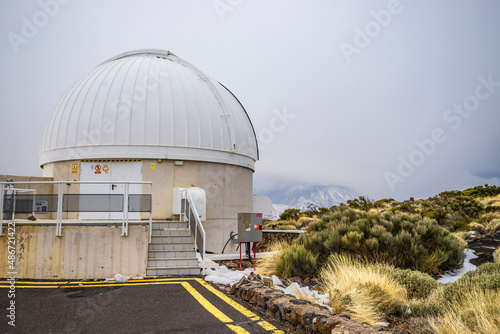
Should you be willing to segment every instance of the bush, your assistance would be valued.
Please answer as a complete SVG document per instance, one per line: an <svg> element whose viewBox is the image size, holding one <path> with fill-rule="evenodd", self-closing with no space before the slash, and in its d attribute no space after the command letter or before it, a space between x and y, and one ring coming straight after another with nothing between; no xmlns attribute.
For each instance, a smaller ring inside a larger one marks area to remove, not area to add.
<svg viewBox="0 0 500 334"><path fill-rule="evenodd" d="M319 255L318 260L322 263L326 262L327 254L334 252L346 252L363 256L370 260L387 262L401 268L419 270L431 274L437 274L444 270L456 267L462 263L464 256L463 251L467 242L457 238L441 226L434 220L416 215L386 212L382 214L368 213L347 209L342 211L335 211L316 222L310 224L307 229L309 233L298 238L297 243L303 244L307 249Z"/></svg>
<svg viewBox="0 0 500 334"><path fill-rule="evenodd" d="M266 276L279 275L277 266L280 259L283 253L289 246L288 242L281 240L272 242L268 247L267 251L271 253L262 258L257 259L257 273Z"/></svg>
<svg viewBox="0 0 500 334"><path fill-rule="evenodd" d="M488 229L493 233L500 232L500 219L493 219L489 224Z"/></svg>
<svg viewBox="0 0 500 334"><path fill-rule="evenodd" d="M481 276L492 275L500 275L500 264L496 263L484 263L478 267L474 270L467 272L463 275L463 278L469 278Z"/></svg>
<svg viewBox="0 0 500 334"><path fill-rule="evenodd" d="M348 207L352 208L361 209L359 210L367 211L373 208L374 204L373 200L368 197L362 196L359 197L351 200L347 200Z"/></svg>
<svg viewBox="0 0 500 334"><path fill-rule="evenodd" d="M469 224L469 228L471 231L475 231L481 234L483 234L487 233L487 228L484 226L478 223L477 223L474 222Z"/></svg>
<svg viewBox="0 0 500 334"><path fill-rule="evenodd" d="M296 226L293 224L282 224L284 225L279 225L275 227L275 230L297 230Z"/></svg>
<svg viewBox="0 0 500 334"><path fill-rule="evenodd" d="M373 324L382 320L390 315L400 315L405 311L407 303L406 290L400 285L387 272L393 268L380 264L371 264L357 259L352 256L345 254L332 254L329 258L328 263L321 271L320 275L324 288L330 295L329 305L336 314L347 314L357 321Z"/></svg>
<svg viewBox="0 0 500 334"><path fill-rule="evenodd" d="M300 211L301 213L300 209L295 209L291 208L293 209L288 209L283 212L280 216L280 220L284 220L286 221L291 220L295 220L296 221L299 217Z"/></svg>
<svg viewBox="0 0 500 334"><path fill-rule="evenodd" d="M487 295L500 291L500 265L491 263L487 263L480 266L474 270L466 273L460 279L453 283L434 289L428 298L417 299L410 301L410 308L414 316L441 316L449 311L450 306L467 299L473 293L483 293Z"/></svg>
<svg viewBox="0 0 500 334"><path fill-rule="evenodd" d="M446 334L451 333L455 334L478 333L490 334L500 333L500 291L492 291L487 293L483 291L474 289L461 298L456 300L447 306L447 311L436 317L430 319L429 321L434 333L441 334Z"/></svg>
<svg viewBox="0 0 500 334"><path fill-rule="evenodd" d="M283 251L280 255L277 262L277 271L280 276L287 278L294 277L294 276L305 277L312 275L316 273L316 259L313 254L302 245L293 244Z"/></svg>
<svg viewBox="0 0 500 334"><path fill-rule="evenodd" d="M419 299L426 298L436 289L440 286L438 282L433 278L429 275L421 272L408 269L395 269L388 271L388 274L396 280L400 284L405 287L408 293L408 299Z"/></svg>

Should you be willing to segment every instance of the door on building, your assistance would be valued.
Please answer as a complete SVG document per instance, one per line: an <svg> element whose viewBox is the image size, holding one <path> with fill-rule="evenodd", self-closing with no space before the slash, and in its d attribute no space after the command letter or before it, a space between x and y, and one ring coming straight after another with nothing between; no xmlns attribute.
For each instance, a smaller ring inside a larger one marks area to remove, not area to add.
<svg viewBox="0 0 500 334"><path fill-rule="evenodd" d="M142 181L142 162L107 162L82 162L80 180L83 181L107 181L111 183L107 184L80 184L80 194L111 195L123 195L125 190L125 184L114 184L113 181L117 182L122 181ZM79 219L123 219L123 212L112 212L106 211L108 206L111 211L120 210L123 206L123 197L115 196L97 196L93 197L82 197L81 201L93 201L100 212L80 212ZM129 184L129 194L142 194L142 185L138 184ZM128 219L140 219L141 212L129 212ZM81 205L82 208L89 205Z"/></svg>

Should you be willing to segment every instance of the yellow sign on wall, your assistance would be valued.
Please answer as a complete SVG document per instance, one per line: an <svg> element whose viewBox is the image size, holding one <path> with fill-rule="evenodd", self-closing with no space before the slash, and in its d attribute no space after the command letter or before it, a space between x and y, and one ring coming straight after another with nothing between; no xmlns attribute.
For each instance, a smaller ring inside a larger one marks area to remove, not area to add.
<svg viewBox="0 0 500 334"><path fill-rule="evenodd" d="M156 170L156 164L154 163L150 163L150 170L154 170L152 171Z"/></svg>
<svg viewBox="0 0 500 334"><path fill-rule="evenodd" d="M72 173L77 173L77 164L72 164Z"/></svg>

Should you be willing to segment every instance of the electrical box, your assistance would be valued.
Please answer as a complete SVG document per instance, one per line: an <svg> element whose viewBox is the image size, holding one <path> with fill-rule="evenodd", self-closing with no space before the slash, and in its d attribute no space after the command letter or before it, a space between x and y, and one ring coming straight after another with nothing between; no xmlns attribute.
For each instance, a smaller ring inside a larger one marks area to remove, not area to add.
<svg viewBox="0 0 500 334"><path fill-rule="evenodd" d="M239 242L262 242L262 213L238 213L238 238Z"/></svg>

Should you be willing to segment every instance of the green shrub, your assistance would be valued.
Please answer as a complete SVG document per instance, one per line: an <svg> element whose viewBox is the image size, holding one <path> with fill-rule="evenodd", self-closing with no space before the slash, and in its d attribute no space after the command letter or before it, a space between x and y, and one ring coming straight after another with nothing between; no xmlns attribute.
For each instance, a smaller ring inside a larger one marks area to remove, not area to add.
<svg viewBox="0 0 500 334"><path fill-rule="evenodd" d="M463 195L467 196L480 197L495 196L499 194L500 194L500 187L494 186L490 186L487 184L483 185L485 186L478 186L471 188L462 191Z"/></svg>
<svg viewBox="0 0 500 334"><path fill-rule="evenodd" d="M453 231L462 230L462 231L469 230L469 225L464 221L453 221L451 225L452 225L453 229Z"/></svg>
<svg viewBox="0 0 500 334"><path fill-rule="evenodd" d="M429 275L421 272L408 269L395 269L388 271L388 274L396 280L400 284L405 287L408 293L408 299L419 299L426 298L436 289L440 286L438 282L433 278Z"/></svg>
<svg viewBox="0 0 500 334"><path fill-rule="evenodd" d="M373 206L377 208L382 208L386 206L383 204L387 204L393 202L397 202L393 199L392 198L388 199L384 199L378 200L373 203Z"/></svg>
<svg viewBox="0 0 500 334"><path fill-rule="evenodd" d="M477 269L468 272L463 275L463 277L468 278L469 278L488 275L500 275L500 264L498 263L485 263L475 268Z"/></svg>
<svg viewBox="0 0 500 334"><path fill-rule="evenodd" d="M499 232L500 230L500 219L493 219L489 224L488 229L493 233Z"/></svg>
<svg viewBox="0 0 500 334"><path fill-rule="evenodd" d="M277 230L297 230L296 226L292 224L282 224L284 225L279 225L274 228Z"/></svg>
<svg viewBox="0 0 500 334"><path fill-rule="evenodd" d="M404 213L397 213L387 212L380 214L363 212L350 209L336 211L309 225L307 235L302 235L297 242L304 245L308 249L318 255L321 264L326 258L325 254L333 252L344 252L360 255L370 260L388 262L398 267L423 271L432 274L437 274L441 271L458 266L463 261L465 242L457 238L432 219L424 218L417 214L411 215Z"/></svg>
<svg viewBox="0 0 500 334"><path fill-rule="evenodd" d="M487 233L487 228L484 226L478 223L477 223L474 222L469 224L469 228L471 231L475 231L480 233L483 234Z"/></svg>
<svg viewBox="0 0 500 334"><path fill-rule="evenodd" d="M280 276L287 278L297 276L304 277L312 275L316 272L316 259L314 255L302 245L292 244L289 248L285 249L280 256L277 262L277 270Z"/></svg>
<svg viewBox="0 0 500 334"><path fill-rule="evenodd" d="M299 217L300 211L301 213L300 209L295 209L291 208L293 209L288 209L283 212L280 216L280 220L286 220L284 221L291 220L297 220Z"/></svg>
<svg viewBox="0 0 500 334"><path fill-rule="evenodd" d="M368 197L362 196L359 197L351 200L347 200L348 207L358 209L365 211L367 211L373 208L374 204L373 200Z"/></svg>

